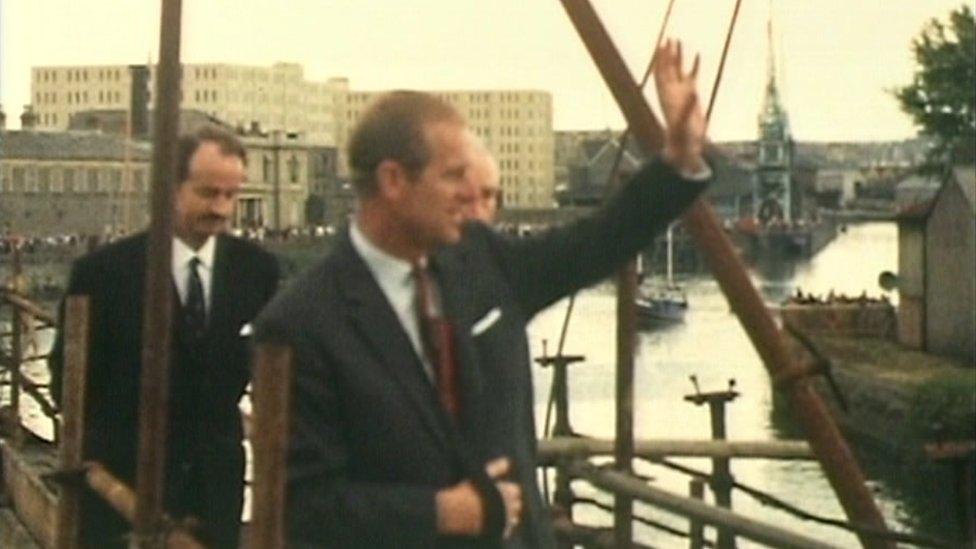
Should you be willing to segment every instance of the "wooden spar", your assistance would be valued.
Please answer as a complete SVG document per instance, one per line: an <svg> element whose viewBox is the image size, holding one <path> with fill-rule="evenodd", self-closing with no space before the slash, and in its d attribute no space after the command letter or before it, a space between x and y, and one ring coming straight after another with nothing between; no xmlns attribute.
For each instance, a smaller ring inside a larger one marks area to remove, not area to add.
<svg viewBox="0 0 976 549"><path fill-rule="evenodd" d="M85 296L67 296L65 306L65 315L64 380L62 388L62 423L59 448L59 464L62 471L79 470L82 465L84 441L88 359L89 325L89 298ZM61 490L58 502L55 542L57 549L72 549L79 547L80 525L80 505L81 487L74 483L61 484Z"/></svg>
<svg viewBox="0 0 976 549"><path fill-rule="evenodd" d="M836 547L814 539L800 535L775 526L763 523L728 510L714 507L693 498L684 497L649 485L642 481L616 471L603 470L584 462L576 462L570 467L574 475L587 480L595 486L615 493L625 492L634 498L668 511L713 525L720 525L729 529L744 538L774 547L788 547L792 549L826 549Z"/></svg>
<svg viewBox="0 0 976 549"><path fill-rule="evenodd" d="M707 203L700 199L684 214L684 225L695 240L710 266L719 284L772 377L778 378L798 367L793 363L778 329ZM884 520L866 485L864 476L831 416L808 378L799 376L784 389L791 400L813 450L821 464L849 519L858 525L886 532ZM659 152L663 143L663 132L593 8L588 0L560 0L621 109L635 138L649 152ZM858 534L864 547L894 547L893 543L865 534Z"/></svg>
<svg viewBox="0 0 976 549"><path fill-rule="evenodd" d="M634 446L634 456L646 459L656 459L668 457L719 457L743 459L809 460L815 458L808 444L803 441L762 441L672 440L636 440ZM538 462L540 466L554 465L561 458L582 458L612 454L614 449L614 440L570 437L558 437L538 441Z"/></svg>
<svg viewBox="0 0 976 549"><path fill-rule="evenodd" d="M172 309L171 257L173 227L173 185L177 175L175 169L180 96L180 70L181 0L162 0L160 38L160 51L155 98L152 173L151 216L147 256L145 293L143 302L142 363L140 395L138 456L136 476L137 504L134 518L137 546L150 547L162 515L168 407Z"/></svg>
<svg viewBox="0 0 976 549"><path fill-rule="evenodd" d="M105 501L117 512L128 521L132 522L137 513L137 499L131 488L111 474L101 463L90 463L85 466L84 478L88 487ZM169 549L206 549L191 534L179 527L173 527L165 530L159 529L160 538L152 540ZM161 514L160 522L162 525L164 518Z"/></svg>
<svg viewBox="0 0 976 549"><path fill-rule="evenodd" d="M291 374L291 348L284 346L264 344L257 346L252 396L254 428L251 439L253 454L252 511L248 545L252 549L283 549L285 545L284 524L286 454L288 438Z"/></svg>

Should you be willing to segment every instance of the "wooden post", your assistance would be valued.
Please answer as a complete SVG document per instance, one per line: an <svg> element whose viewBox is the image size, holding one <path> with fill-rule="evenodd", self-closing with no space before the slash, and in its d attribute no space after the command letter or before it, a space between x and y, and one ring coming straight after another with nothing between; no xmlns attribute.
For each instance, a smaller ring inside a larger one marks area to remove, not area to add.
<svg viewBox="0 0 976 549"><path fill-rule="evenodd" d="M64 381L62 387L62 421L59 450L59 463L62 471L75 471L81 469L83 461L88 360L89 322L89 298L85 296L68 296L65 305ZM80 526L80 503L82 487L76 483L67 482L60 484L60 495L58 499L58 515L55 541L57 549L74 549L79 546Z"/></svg>
<svg viewBox="0 0 976 549"><path fill-rule="evenodd" d="M292 355L290 348L278 345L262 344L257 347L252 393L253 425L251 441L253 458L252 509L248 546L252 549L281 549L285 547L284 525L286 465L290 410Z"/></svg>
<svg viewBox="0 0 976 549"><path fill-rule="evenodd" d="M148 239L142 341L138 455L136 475L136 488L138 499L135 516L136 545L140 547L157 547L159 543L156 534L162 515L168 409L172 310L171 253L173 229L173 185L177 178L176 165L180 94L180 56L181 0L162 0L160 35L160 52L155 99L151 205L152 213Z"/></svg>

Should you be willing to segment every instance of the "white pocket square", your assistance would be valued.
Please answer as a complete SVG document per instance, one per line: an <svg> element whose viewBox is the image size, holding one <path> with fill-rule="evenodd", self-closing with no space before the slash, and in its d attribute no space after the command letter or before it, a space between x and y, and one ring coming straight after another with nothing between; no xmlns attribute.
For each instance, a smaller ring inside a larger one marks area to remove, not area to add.
<svg viewBox="0 0 976 549"><path fill-rule="evenodd" d="M495 307L488 312L479 320L472 325L471 332L471 336L477 336L484 332L498 321L501 317L501 308Z"/></svg>
<svg viewBox="0 0 976 549"><path fill-rule="evenodd" d="M247 337L253 334L253 329L251 323L246 323L240 328L239 335L242 337Z"/></svg>

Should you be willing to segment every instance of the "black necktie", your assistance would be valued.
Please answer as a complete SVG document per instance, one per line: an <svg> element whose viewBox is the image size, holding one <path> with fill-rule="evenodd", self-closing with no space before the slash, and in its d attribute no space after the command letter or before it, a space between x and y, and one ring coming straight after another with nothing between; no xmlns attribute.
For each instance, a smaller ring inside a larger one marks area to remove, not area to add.
<svg viewBox="0 0 976 549"><path fill-rule="evenodd" d="M206 328L206 312L202 282L198 272L198 267L201 263L200 259L194 256L189 263L189 272L187 280L187 297L184 306L186 324L189 329L189 333L196 338L201 338Z"/></svg>
<svg viewBox="0 0 976 549"><path fill-rule="evenodd" d="M427 268L416 262L413 272L416 284L415 309L418 319L424 351L434 370L435 382L439 398L449 415L456 418L460 410L459 394L457 384L457 364L454 354L451 324L435 311L433 296L433 282Z"/></svg>

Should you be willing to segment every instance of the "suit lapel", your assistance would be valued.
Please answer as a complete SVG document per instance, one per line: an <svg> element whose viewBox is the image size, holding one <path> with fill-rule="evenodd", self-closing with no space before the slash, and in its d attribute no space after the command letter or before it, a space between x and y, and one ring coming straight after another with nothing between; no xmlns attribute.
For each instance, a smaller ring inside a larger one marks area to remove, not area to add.
<svg viewBox="0 0 976 549"><path fill-rule="evenodd" d="M208 342L214 340L215 330L227 325L230 319L230 310L233 304L230 294L230 274L233 258L229 257L230 253L230 247L224 235L217 235L211 284L211 307L207 329Z"/></svg>
<svg viewBox="0 0 976 549"><path fill-rule="evenodd" d="M439 407L434 389L423 370L422 366L406 333L365 263L355 251L347 237L338 243L336 253L341 254L343 270L340 279L341 293L346 299L345 311L355 332L376 354L388 374L394 379L417 410L421 418L435 437L445 448L449 448L445 426L446 417Z"/></svg>

